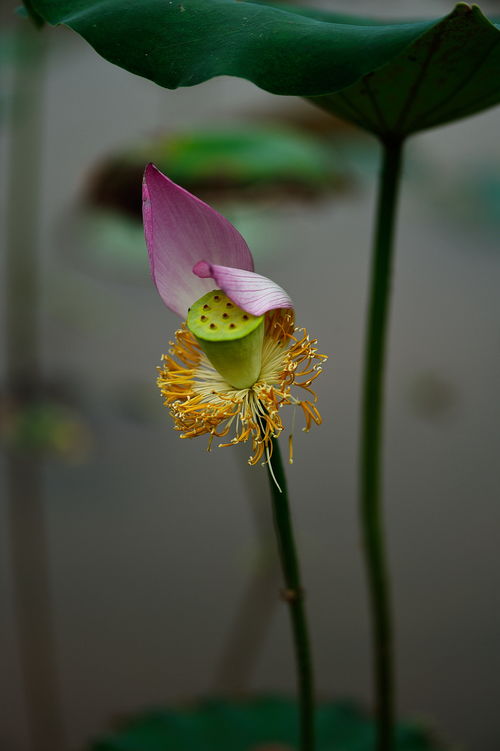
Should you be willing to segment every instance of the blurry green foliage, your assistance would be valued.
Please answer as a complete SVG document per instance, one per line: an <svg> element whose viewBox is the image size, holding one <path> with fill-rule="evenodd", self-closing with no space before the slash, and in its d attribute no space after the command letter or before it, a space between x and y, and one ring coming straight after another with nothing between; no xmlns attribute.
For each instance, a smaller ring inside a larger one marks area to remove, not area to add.
<svg viewBox="0 0 500 751"><path fill-rule="evenodd" d="M184 185L206 180L232 184L289 181L306 188L327 185L336 174L336 164L332 151L316 139L282 128L263 128L258 126L250 127L243 127L179 134L175 134L141 150L135 156L142 161L147 152L155 164L168 170L169 176Z"/></svg>
<svg viewBox="0 0 500 751"><path fill-rule="evenodd" d="M65 405L50 401L33 401L23 404L15 404L9 405L3 402L0 405L0 439L3 444L13 450L37 454L49 454L56 455L71 463L79 463L85 459L90 449L91 441L89 430L75 410Z"/></svg>
<svg viewBox="0 0 500 751"><path fill-rule="evenodd" d="M289 751L298 747L298 716L296 703L284 698L267 697L239 702L208 700L193 707L180 710L158 710L149 712L126 722L122 730L94 742L88 751L258 751ZM353 703L339 701L318 706L316 715L317 739L317 751L374 751L375 730L373 721ZM439 747L432 742L428 733L416 724L402 723L397 728L396 751L438 751Z"/></svg>
<svg viewBox="0 0 500 751"><path fill-rule="evenodd" d="M91 205L112 209L141 218L140 191L144 167L147 162L152 162L175 182L208 201L231 201L244 203L270 197L274 200L293 197L314 197L342 184L342 171L334 151L326 141L291 128L254 126L247 125L170 134L144 143L109 158L96 169L88 187L87 198Z"/></svg>

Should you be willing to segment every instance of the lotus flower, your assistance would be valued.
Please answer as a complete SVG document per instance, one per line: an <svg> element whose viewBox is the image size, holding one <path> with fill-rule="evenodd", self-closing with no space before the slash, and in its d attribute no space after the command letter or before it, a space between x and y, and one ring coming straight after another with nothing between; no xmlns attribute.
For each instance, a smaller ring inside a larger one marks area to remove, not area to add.
<svg viewBox="0 0 500 751"><path fill-rule="evenodd" d="M184 320L167 355L163 355L157 383L182 439L207 434L212 438L233 436L219 446L228 446L252 440L252 454L248 462L255 465L263 456L268 462L272 451L272 440L283 431L280 409L286 405L299 405L305 416L305 430L309 430L312 422L320 425L321 417L315 405L317 397L310 387L321 371L321 362L327 358L317 353L316 340L311 340L305 330L295 328L293 304L287 293L272 281L254 272L252 255L244 239L229 221L206 204L173 182L151 164L145 170L143 189L143 218L152 278L164 303ZM292 386L304 390L313 397L302 401L292 393ZM290 462L293 455L290 438Z"/></svg>

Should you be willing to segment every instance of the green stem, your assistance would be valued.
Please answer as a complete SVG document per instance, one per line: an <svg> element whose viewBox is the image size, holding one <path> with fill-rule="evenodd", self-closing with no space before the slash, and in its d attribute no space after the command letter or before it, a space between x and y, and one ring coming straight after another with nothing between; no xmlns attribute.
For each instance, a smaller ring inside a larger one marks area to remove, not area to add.
<svg viewBox="0 0 500 751"><path fill-rule="evenodd" d="M304 602L304 593L302 588L298 558L295 544L284 469L278 441L273 438L273 452L268 467L269 481L272 499L274 524L278 542L278 546L285 585L284 598L289 606L296 659L299 690L301 751L313 751L315 731L314 726L314 700L312 664Z"/></svg>
<svg viewBox="0 0 500 751"><path fill-rule="evenodd" d="M389 587L384 540L381 503L382 416L383 412L383 383L391 278L394 227L402 153L402 141L388 140L383 143L383 165L380 181L367 328L363 389L361 454L361 511L365 557L371 606L374 654L374 675L376 702L377 728L376 751L389 751L393 748L395 715L392 640Z"/></svg>

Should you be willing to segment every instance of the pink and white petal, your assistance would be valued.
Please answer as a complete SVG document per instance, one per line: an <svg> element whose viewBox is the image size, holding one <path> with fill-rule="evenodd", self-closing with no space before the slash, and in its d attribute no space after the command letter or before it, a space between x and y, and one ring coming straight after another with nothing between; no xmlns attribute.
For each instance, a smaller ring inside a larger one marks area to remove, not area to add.
<svg viewBox="0 0 500 751"><path fill-rule="evenodd" d="M213 281L200 279L192 273L193 266L199 258L205 258L216 264L227 264L236 268L253 270L253 259L245 240L229 221L205 203L169 179L150 163L145 170L143 185L143 221L152 277L162 299L166 305L181 316L185 317L189 306L207 292L214 288Z"/></svg>
<svg viewBox="0 0 500 751"><path fill-rule="evenodd" d="M193 273L202 278L211 278L215 281L217 288L221 289L231 300L248 313L255 315L261 315L270 310L280 308L293 308L292 300L281 287L269 279L251 271L214 264L201 260L193 268Z"/></svg>

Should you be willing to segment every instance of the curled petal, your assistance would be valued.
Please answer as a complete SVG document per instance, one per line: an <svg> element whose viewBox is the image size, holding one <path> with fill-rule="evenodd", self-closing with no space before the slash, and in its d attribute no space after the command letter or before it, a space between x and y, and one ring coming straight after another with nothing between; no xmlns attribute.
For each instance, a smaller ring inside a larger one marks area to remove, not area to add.
<svg viewBox="0 0 500 751"><path fill-rule="evenodd" d="M217 288L221 289L231 300L244 310L253 315L259 316L272 309L283 308L293 308L293 303L285 291L271 280L252 271L209 263L205 259L195 264L193 271L199 278L211 278L215 281Z"/></svg>
<svg viewBox="0 0 500 751"><path fill-rule="evenodd" d="M152 276L161 298L168 307L185 318L189 305L215 287L212 281L202 279L192 273L193 264L200 258L207 258L209 262L224 264L249 271L253 271L253 260L249 249L244 239L228 220L202 201L171 181L150 163L145 170L143 185L143 214L145 234Z"/></svg>

